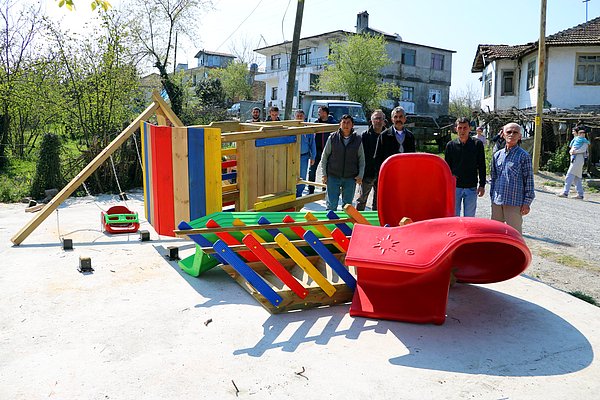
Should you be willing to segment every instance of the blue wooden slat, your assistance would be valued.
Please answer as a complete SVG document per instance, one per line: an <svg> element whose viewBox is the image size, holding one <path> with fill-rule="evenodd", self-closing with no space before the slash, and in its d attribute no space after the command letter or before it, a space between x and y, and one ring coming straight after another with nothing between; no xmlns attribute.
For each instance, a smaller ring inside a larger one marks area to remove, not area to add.
<svg viewBox="0 0 600 400"><path fill-rule="evenodd" d="M270 138L264 139L259 139L255 140L255 147L264 147L283 144L295 143L296 141L296 136L287 136L285 137Z"/></svg>
<svg viewBox="0 0 600 400"><path fill-rule="evenodd" d="M341 224L335 224L336 227L341 230L343 234L347 236L351 236L352 234L352 230L348 225L344 223L339 223ZM340 219L340 217L332 210L331 210L327 213L327 217L331 220Z"/></svg>
<svg viewBox="0 0 600 400"><path fill-rule="evenodd" d="M190 220L194 220L206 215L206 189L205 166L205 159L204 128L190 128L188 130L188 164L189 186Z"/></svg>
<svg viewBox="0 0 600 400"><path fill-rule="evenodd" d="M200 234L192 234L187 236L197 244L202 247L212 247L213 243ZM194 228L185 221L181 221L178 225L178 230L187 230ZM219 260L223 265L228 263L217 253L214 254L210 254L207 256L213 256Z"/></svg>
<svg viewBox="0 0 600 400"><path fill-rule="evenodd" d="M313 232L307 230L304 235L304 239L319 255L339 276L346 284L349 287L354 290L356 286L356 280L342 264L319 240Z"/></svg>
<svg viewBox="0 0 600 400"><path fill-rule="evenodd" d="M283 299L253 270L244 262L240 259L238 255L230 249L226 243L221 240L217 240L214 244L213 247L221 257L223 257L227 262L230 265L241 275L260 293L273 305L277 307L280 305Z"/></svg>
<svg viewBox="0 0 600 400"><path fill-rule="evenodd" d="M265 229L269 234L273 236L273 239L277 234L281 233L284 234L278 229ZM258 224L261 225L266 225L271 224L269 220L263 216L258 220ZM302 248L298 247L297 248L304 256L308 256L308 254ZM283 235L287 237L285 234ZM290 239L289 236L288 239Z"/></svg>
<svg viewBox="0 0 600 400"><path fill-rule="evenodd" d="M235 179L237 176L237 172L233 172L229 173L226 173L222 174L222 180L226 180Z"/></svg>

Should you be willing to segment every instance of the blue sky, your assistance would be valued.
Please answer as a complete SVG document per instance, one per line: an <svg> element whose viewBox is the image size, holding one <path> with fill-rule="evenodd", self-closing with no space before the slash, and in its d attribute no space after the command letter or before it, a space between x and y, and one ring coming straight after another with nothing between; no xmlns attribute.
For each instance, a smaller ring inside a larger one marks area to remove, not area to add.
<svg viewBox="0 0 600 400"><path fill-rule="evenodd" d="M354 32L357 12L368 11L370 27L390 33L398 33L404 41L454 50L451 93L465 90L468 85L479 88L478 75L470 72L471 66L478 44L522 44L537 40L539 36L540 0L381 0L377 1L341 0L305 0L302 36L309 36L340 29ZM254 48L275 44L292 39L297 1L287 0L214 0L215 9L204 12L200 18L197 30L200 40L195 43L183 43L184 49L178 49L178 62L196 66L194 56L198 49L231 52L233 46L240 48L245 44ZM546 35L552 34L585 22L586 8L582 0L547 0ZM67 23L78 24L90 14L88 0L78 0L77 16L67 15ZM600 0L590 0L588 4L588 20L600 16ZM57 11L54 3L53 15L69 14L63 10ZM112 4L117 8L123 0L112 0Z"/></svg>

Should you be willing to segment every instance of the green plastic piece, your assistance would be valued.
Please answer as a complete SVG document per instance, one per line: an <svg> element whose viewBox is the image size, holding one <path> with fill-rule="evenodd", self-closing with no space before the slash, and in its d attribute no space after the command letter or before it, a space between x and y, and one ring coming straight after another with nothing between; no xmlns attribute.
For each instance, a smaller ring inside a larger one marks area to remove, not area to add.
<svg viewBox="0 0 600 400"><path fill-rule="evenodd" d="M114 224L124 224L139 223L138 213L134 214L104 214L105 223L109 225Z"/></svg>

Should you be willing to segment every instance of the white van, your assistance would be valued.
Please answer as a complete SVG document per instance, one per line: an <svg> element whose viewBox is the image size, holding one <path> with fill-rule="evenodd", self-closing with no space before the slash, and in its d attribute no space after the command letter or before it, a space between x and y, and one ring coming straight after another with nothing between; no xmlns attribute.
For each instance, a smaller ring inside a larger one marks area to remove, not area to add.
<svg viewBox="0 0 600 400"><path fill-rule="evenodd" d="M368 124L362 104L357 102L340 100L313 100L310 105L309 109L307 113L309 122L314 122L319 118L318 113L319 107L324 105L329 107L329 112L333 117L336 122L340 121L341 117L345 114L352 116L354 120L355 130L358 134L364 133L368 128Z"/></svg>

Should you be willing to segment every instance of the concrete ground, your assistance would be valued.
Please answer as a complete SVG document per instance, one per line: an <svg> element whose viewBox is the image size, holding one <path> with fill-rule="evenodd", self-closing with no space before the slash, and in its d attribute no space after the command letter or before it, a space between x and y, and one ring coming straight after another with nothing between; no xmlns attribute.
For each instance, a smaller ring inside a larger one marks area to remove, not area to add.
<svg viewBox="0 0 600 400"><path fill-rule="evenodd" d="M311 398L350 399L593 399L600 393L600 362L594 356L600 349L600 309L525 276L492 285L457 285L450 290L446 324L440 326L351 318L345 305L272 316L218 267L197 279L187 275L165 257L168 246L181 246L180 254L185 257L194 251L189 242L165 237L159 238L145 221L141 228L152 231L152 242L138 242L138 235L110 236L100 231L100 210L119 203L105 196L100 198L69 199L17 248L9 240L33 215L24 213L24 205L0 204L0 399L222 399L226 398L285 399ZM80 256L91 257L94 273L83 275L77 271ZM132 194L127 206L143 214L140 192ZM74 240L74 251L63 251L59 243L60 235Z"/></svg>

